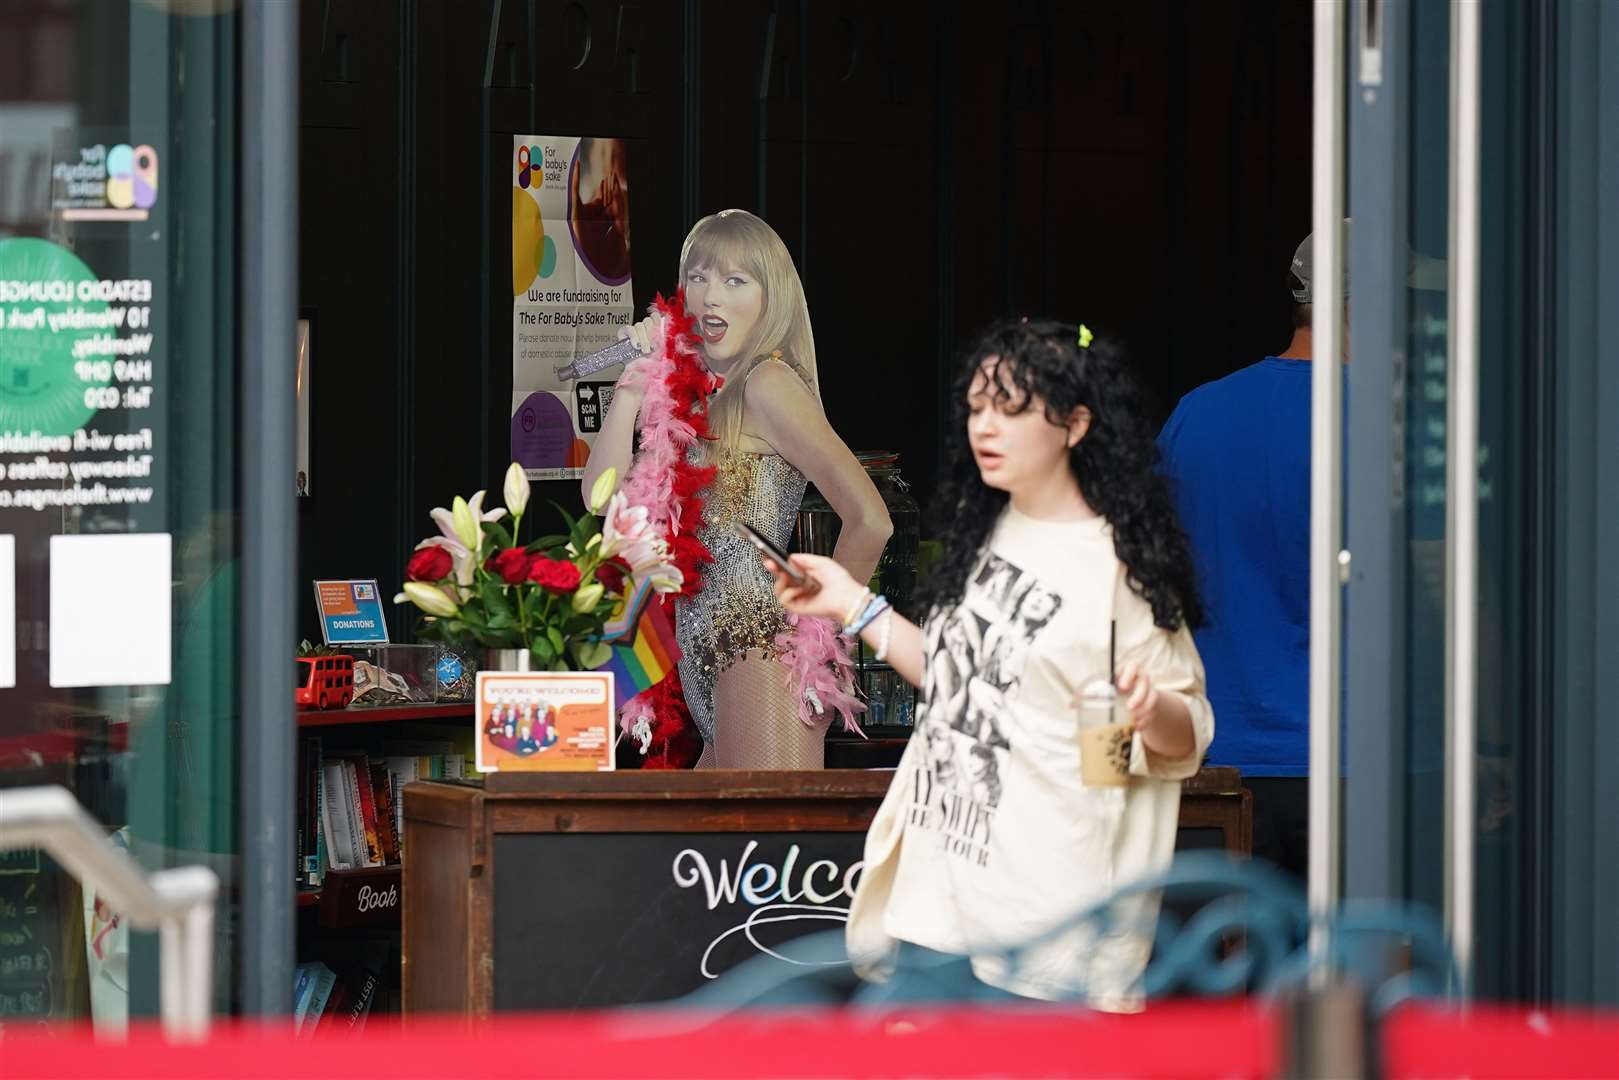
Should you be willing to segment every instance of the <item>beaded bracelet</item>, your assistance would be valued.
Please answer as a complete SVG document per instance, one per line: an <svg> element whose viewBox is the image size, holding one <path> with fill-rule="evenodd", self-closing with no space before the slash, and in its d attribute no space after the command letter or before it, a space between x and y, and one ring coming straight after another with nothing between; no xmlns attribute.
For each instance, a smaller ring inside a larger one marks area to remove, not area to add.
<svg viewBox="0 0 1619 1080"><path fill-rule="evenodd" d="M893 611L891 607L886 609L886 613L883 617L879 640L875 655L875 660L880 663L885 661L890 643L893 618Z"/></svg>
<svg viewBox="0 0 1619 1080"><path fill-rule="evenodd" d="M849 628L864 610L873 595L869 588L863 588L861 594L845 615L841 621L842 633L848 636L852 636Z"/></svg>
<svg viewBox="0 0 1619 1080"><path fill-rule="evenodd" d="M846 633L851 637L858 637L877 617L890 608L889 602L883 596L875 596L864 612L853 626Z"/></svg>
<svg viewBox="0 0 1619 1080"><path fill-rule="evenodd" d="M851 639L858 638L861 633L887 604L886 599L867 590L862 599L862 605L851 619L847 621L840 632L845 637Z"/></svg>

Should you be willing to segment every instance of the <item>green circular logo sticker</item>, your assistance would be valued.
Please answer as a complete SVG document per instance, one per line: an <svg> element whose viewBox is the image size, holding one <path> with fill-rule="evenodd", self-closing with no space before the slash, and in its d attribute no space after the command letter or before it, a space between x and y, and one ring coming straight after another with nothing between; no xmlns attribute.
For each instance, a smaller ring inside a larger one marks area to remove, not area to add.
<svg viewBox="0 0 1619 1080"><path fill-rule="evenodd" d="M45 240L24 237L0 241L0 430L56 436L71 435L97 412L91 392L107 386L112 380L112 358L104 353L75 356L75 344L102 336L118 336L118 327L107 320L108 302L96 299L80 299L79 283L99 280L73 252Z"/></svg>

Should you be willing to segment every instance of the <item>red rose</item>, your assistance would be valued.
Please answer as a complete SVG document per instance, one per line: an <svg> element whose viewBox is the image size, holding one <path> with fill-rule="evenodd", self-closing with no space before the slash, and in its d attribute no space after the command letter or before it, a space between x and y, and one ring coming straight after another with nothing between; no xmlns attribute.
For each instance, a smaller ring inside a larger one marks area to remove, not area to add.
<svg viewBox="0 0 1619 1080"><path fill-rule="evenodd" d="M631 569L628 563L620 557L614 556L598 566L595 571L596 580L604 586L608 591L619 594L623 594L625 581Z"/></svg>
<svg viewBox="0 0 1619 1080"><path fill-rule="evenodd" d="M530 566L530 557L522 548L511 547L502 550L486 562L485 569L491 573L497 574L507 585L518 585L527 578Z"/></svg>
<svg viewBox="0 0 1619 1080"><path fill-rule="evenodd" d="M407 580L421 582L438 582L449 576L453 568L453 559L449 552L440 546L432 546L416 551L407 563L406 572Z"/></svg>
<svg viewBox="0 0 1619 1080"><path fill-rule="evenodd" d="M579 586L581 578L578 568L570 561L541 557L534 560L528 574L529 579L548 591L557 594L570 593Z"/></svg>

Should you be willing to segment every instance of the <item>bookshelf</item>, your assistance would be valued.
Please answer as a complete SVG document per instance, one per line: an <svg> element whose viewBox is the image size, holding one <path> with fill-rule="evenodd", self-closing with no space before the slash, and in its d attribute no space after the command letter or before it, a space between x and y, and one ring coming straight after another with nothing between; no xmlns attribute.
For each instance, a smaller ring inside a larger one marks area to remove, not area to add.
<svg viewBox="0 0 1619 1080"><path fill-rule="evenodd" d="M296 907L318 909L321 926L331 928L380 924L397 925L399 912L396 903L383 902L383 897L400 879L401 865L328 871L320 887L297 889Z"/></svg>
<svg viewBox="0 0 1619 1080"><path fill-rule="evenodd" d="M455 704L395 706L351 706L343 709L305 710L297 712L297 726L301 729L414 721L470 720L473 710L471 703Z"/></svg>
<svg viewBox="0 0 1619 1080"><path fill-rule="evenodd" d="M295 715L299 749L297 756L298 867L288 872L296 892L298 978L293 1006L295 1015L315 1015L317 1026L359 1027L367 1015L398 1013L400 1004L402 864L407 855L399 838L402 787L417 779L458 779L470 770L473 706L469 703L298 710ZM339 1006L339 1013L329 1016L332 1006L309 1005L324 989ZM319 873L311 873L305 857L313 848ZM335 860L328 846L336 839L344 854Z"/></svg>

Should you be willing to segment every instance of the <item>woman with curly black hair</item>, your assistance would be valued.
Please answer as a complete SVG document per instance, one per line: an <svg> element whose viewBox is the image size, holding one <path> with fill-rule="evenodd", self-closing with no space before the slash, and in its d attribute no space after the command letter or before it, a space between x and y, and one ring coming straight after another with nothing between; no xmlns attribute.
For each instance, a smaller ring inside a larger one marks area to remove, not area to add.
<svg viewBox="0 0 1619 1080"><path fill-rule="evenodd" d="M1058 931L1011 963L1003 950L1052 931L1126 882L1164 868L1173 853L1181 780L1195 773L1214 732L1201 664L1188 629L1202 618L1189 549L1156 466L1153 432L1120 349L1073 324L1019 320L995 324L977 340L956 383L954 422L946 428L946 475L939 507L946 553L924 592L924 626L911 624L828 559L798 554L791 561L819 587L797 585L774 566L778 596L790 611L838 619L923 692L918 728L867 838L864 868L847 926L851 958L864 976L881 978L900 943L971 956L979 978L1015 993L1049 999L1080 997L1103 1009L1140 1008L1139 977L1148 958L1156 898L1138 901L1121 929L1100 937L1082 927ZM1085 682L1112 677L1133 725L1127 785L1087 786L1080 772L1078 695Z"/></svg>

